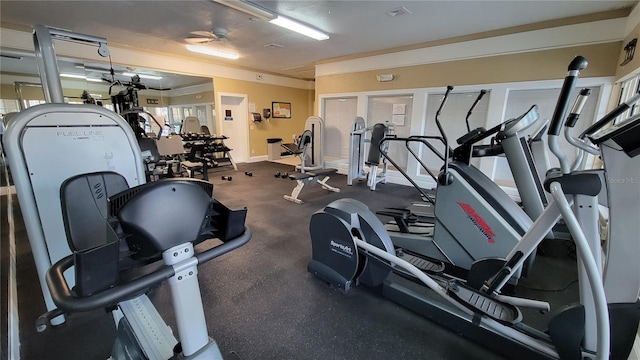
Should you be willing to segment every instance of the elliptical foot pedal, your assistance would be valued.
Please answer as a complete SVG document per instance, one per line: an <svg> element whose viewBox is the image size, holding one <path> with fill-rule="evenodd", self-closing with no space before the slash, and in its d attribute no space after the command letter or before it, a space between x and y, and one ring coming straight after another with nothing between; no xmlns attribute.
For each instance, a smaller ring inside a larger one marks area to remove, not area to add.
<svg viewBox="0 0 640 360"><path fill-rule="evenodd" d="M445 270L445 266L443 262L433 259L426 258L418 255L406 250L397 247L396 252L396 256L399 258L408 262L422 271L426 273L433 274L440 274Z"/></svg>
<svg viewBox="0 0 640 360"><path fill-rule="evenodd" d="M467 286L459 281L454 280L448 283L448 294L466 307L477 313L480 313L504 324L514 324L522 321L522 315L520 311L516 306L502 302L485 294Z"/></svg>

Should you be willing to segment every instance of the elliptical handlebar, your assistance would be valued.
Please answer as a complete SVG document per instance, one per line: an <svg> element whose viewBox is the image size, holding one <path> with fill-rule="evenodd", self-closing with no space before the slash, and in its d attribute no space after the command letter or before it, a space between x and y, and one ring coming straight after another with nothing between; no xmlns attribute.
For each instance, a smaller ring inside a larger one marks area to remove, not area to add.
<svg viewBox="0 0 640 360"><path fill-rule="evenodd" d="M435 117L435 121L443 139L444 139L445 143L448 143L446 135L444 132L443 128L439 120L440 115L443 108L450 93L454 88L454 87L450 85L449 84L439 107L436 113Z"/></svg>
<svg viewBox="0 0 640 360"><path fill-rule="evenodd" d="M580 92L575 102L569 115L568 115L564 125L564 134L567 141L578 149L578 152L570 171L574 171L578 169L583 160L585 151L595 155L599 154L599 150L587 143L584 139L575 137L571 135L571 130L575 125L580 116L586 102L591 93L591 89L585 88L580 91Z"/></svg>
<svg viewBox="0 0 640 360"><path fill-rule="evenodd" d="M568 67L568 73L564 81L551 121L548 132L548 135L559 135L562 127L564 116L567 110L569 103L569 98L572 90L578 78L580 72L586 68L588 64L587 60L581 56L576 56L572 61Z"/></svg>
<svg viewBox="0 0 640 360"><path fill-rule="evenodd" d="M442 178L439 177L439 183L446 185L449 184L448 177L449 151L448 139L440 122L439 117L442 110L451 91L454 87L449 84L439 107L436 113L435 120L436 124L444 142L445 149L444 160L444 166L442 174Z"/></svg>
<svg viewBox="0 0 640 360"><path fill-rule="evenodd" d="M619 105L608 113L595 123L586 129L586 130L578 137L582 139L595 133L611 122L615 120L619 116L631 108L634 104L640 100L640 93L636 93L634 96L625 102Z"/></svg>
<svg viewBox="0 0 640 360"><path fill-rule="evenodd" d="M484 89L483 88L469 110L465 119L467 130L469 133L471 131L469 123L469 119L475 107L482 98L482 97L488 92Z"/></svg>
<svg viewBox="0 0 640 360"><path fill-rule="evenodd" d="M580 92L565 122L564 126L570 128L574 127L582 111L587 100L591 93L591 89L585 88L580 91Z"/></svg>
<svg viewBox="0 0 640 360"><path fill-rule="evenodd" d="M571 170L571 164L560 147L558 139L569 103L569 98L573 88L579 76L581 70L584 70L588 64L587 60L581 56L576 56L571 62L568 67L568 73L565 79L559 95L557 103L549 126L548 135L548 146L552 153L558 158L562 173L567 175Z"/></svg>

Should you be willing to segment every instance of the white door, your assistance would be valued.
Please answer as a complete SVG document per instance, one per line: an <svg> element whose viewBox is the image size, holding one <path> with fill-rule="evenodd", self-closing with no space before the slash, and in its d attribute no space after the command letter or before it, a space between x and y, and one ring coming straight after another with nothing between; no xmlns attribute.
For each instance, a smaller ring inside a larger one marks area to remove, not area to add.
<svg viewBox="0 0 640 360"><path fill-rule="evenodd" d="M219 135L226 135L229 139L225 140L225 144L232 149L231 155L235 162L247 162L249 158L248 107L246 94L240 94L218 93L218 99L219 109L218 116L220 127Z"/></svg>

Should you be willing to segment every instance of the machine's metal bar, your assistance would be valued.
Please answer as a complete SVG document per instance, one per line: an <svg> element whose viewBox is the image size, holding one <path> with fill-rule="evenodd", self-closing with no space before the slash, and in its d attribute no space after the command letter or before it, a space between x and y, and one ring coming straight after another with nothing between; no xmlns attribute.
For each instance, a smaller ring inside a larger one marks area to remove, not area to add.
<svg viewBox="0 0 640 360"><path fill-rule="evenodd" d="M141 349L149 360L164 360L173 357L173 348L177 342L170 329L163 320L151 302L145 294L139 297L119 303L119 306L130 325Z"/></svg>
<svg viewBox="0 0 640 360"><path fill-rule="evenodd" d="M109 52L106 46L106 39L101 37L74 33L66 30L47 27L42 25L35 25L34 30L33 37L36 59L43 89L45 100L49 103L63 103L64 99L59 70L57 64L55 50L53 44L53 38L82 43L94 44L98 46L98 54L104 57L108 56Z"/></svg>
<svg viewBox="0 0 640 360"><path fill-rule="evenodd" d="M20 356L19 321L17 286L16 261L16 252L15 223L13 213L13 196L7 191L6 202L7 200L7 221L9 229L8 239L9 243L8 248L9 256L8 294L7 325L8 334L7 341L7 350L8 358L17 360ZM0 154L3 163L7 190L10 186L9 174L4 157L4 154Z"/></svg>
<svg viewBox="0 0 640 360"><path fill-rule="evenodd" d="M178 332L181 342L183 355L187 357L192 355L205 346L209 341L201 294L197 276L198 272L197 268L198 262L194 256L193 243L186 243L171 248L163 252L163 259L165 264L174 267L175 275L168 279L172 298Z"/></svg>
<svg viewBox="0 0 640 360"><path fill-rule="evenodd" d="M35 56L43 88L45 100L49 103L64 103L63 92L56 60L55 50L53 46L52 37L49 29L42 25L35 25L33 38L35 50Z"/></svg>
<svg viewBox="0 0 640 360"><path fill-rule="evenodd" d="M354 238L354 241L357 246L405 270L415 277L453 306L468 318L474 316L473 312L449 296L446 289L441 286L440 284L413 265L403 260L364 241ZM554 349L544 342L522 333L514 328L507 326L487 317L483 316L478 319L479 323L478 326L485 327L502 335L511 338L520 343L544 354L548 356L557 358L558 354Z"/></svg>
<svg viewBox="0 0 640 360"><path fill-rule="evenodd" d="M610 344L610 332L608 308L601 274L597 264L591 252L587 239L566 198L559 183L555 182L550 185L551 193L557 206L561 213L564 220L568 227L576 245L577 251L585 272L588 276L589 283L593 297L593 308L589 309L585 306L585 315L591 311L595 311L597 326L597 339L596 360L605 360L609 358ZM585 333L591 330L585 328Z"/></svg>

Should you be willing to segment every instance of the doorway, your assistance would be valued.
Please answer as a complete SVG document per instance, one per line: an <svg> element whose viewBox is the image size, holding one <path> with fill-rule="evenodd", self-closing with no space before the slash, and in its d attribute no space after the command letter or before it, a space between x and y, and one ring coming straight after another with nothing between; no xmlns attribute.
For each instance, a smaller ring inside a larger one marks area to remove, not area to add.
<svg viewBox="0 0 640 360"><path fill-rule="evenodd" d="M225 144L232 149L231 155L236 163L248 161L249 157L248 106L246 94L218 93L218 101L219 107L218 118L220 133L218 134L227 136L229 139L225 140Z"/></svg>

